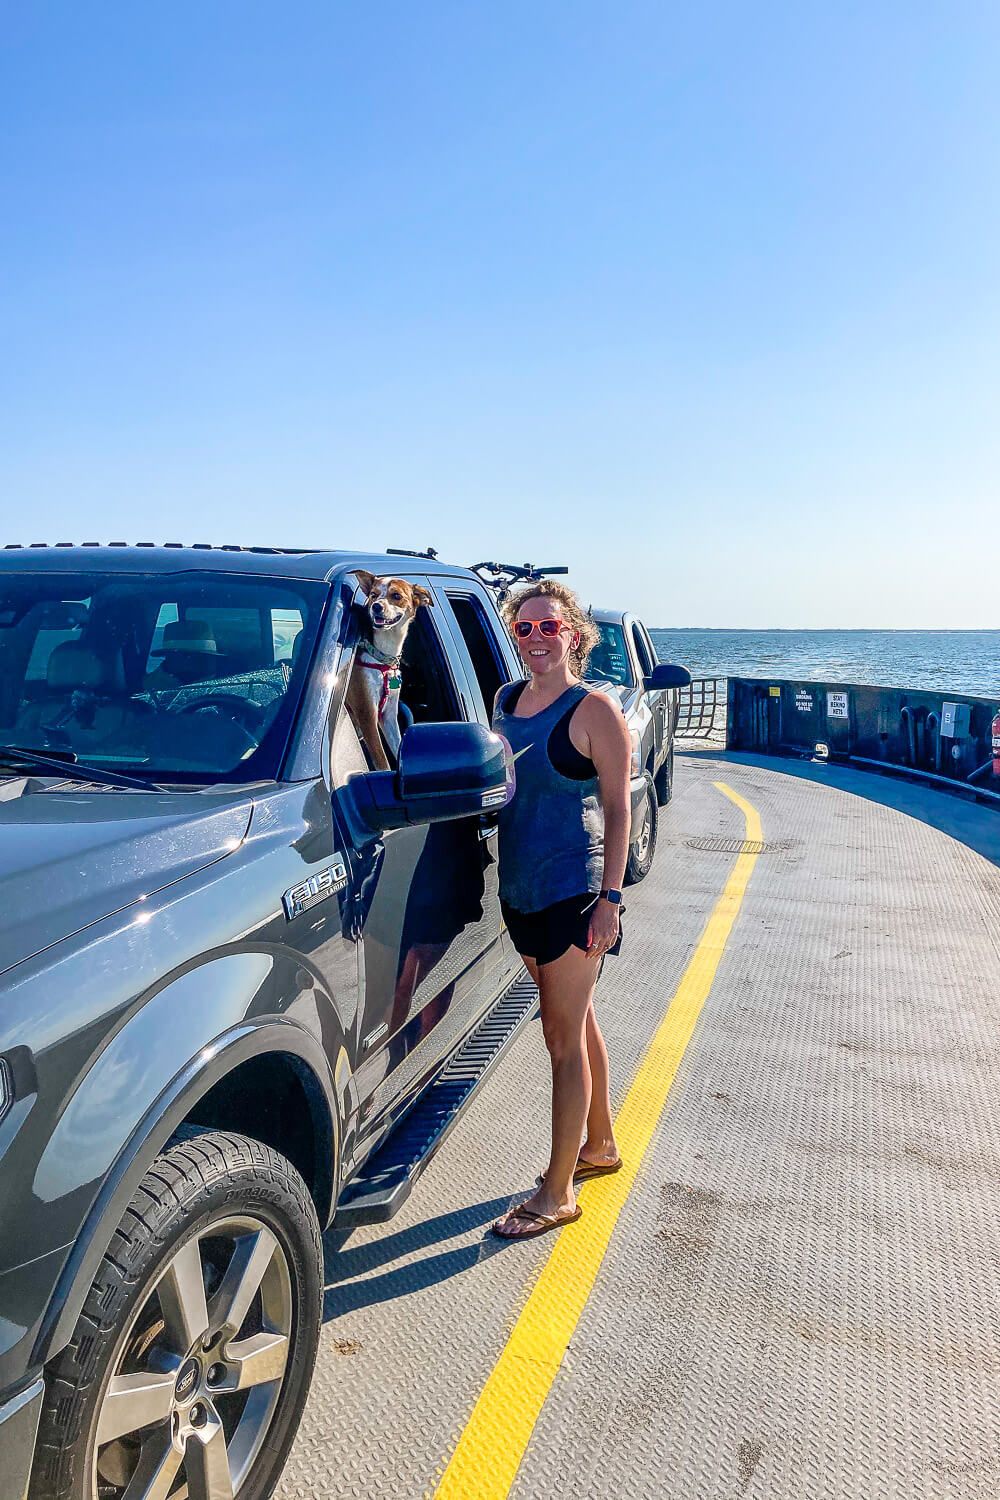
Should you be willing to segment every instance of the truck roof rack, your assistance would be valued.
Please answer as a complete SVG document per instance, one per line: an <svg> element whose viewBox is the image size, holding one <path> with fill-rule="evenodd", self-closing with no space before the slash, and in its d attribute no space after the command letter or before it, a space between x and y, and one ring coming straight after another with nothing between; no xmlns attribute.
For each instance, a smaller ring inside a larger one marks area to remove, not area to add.
<svg viewBox="0 0 1000 1500"><path fill-rule="evenodd" d="M186 543L174 541L163 542L141 541L132 543L121 541L100 542L95 540L78 543L63 541L54 543L43 542L2 544L2 550L20 550L112 547L117 548L151 548L208 550L273 555L304 555L314 553L322 549L308 548L292 548L236 544Z"/></svg>
<svg viewBox="0 0 1000 1500"><path fill-rule="evenodd" d="M436 549L430 548L425 550L405 549L388 547L385 554L389 555L418 558L426 560L437 560L439 555Z"/></svg>

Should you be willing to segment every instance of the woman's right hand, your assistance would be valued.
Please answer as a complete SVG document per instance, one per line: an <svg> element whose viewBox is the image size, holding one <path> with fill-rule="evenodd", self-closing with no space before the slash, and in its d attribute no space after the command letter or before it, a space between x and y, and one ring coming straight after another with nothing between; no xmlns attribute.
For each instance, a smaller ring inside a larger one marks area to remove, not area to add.
<svg viewBox="0 0 1000 1500"><path fill-rule="evenodd" d="M591 957L602 957L614 944L618 937L619 925L619 914L617 906L600 897L596 904L589 924L587 954Z"/></svg>

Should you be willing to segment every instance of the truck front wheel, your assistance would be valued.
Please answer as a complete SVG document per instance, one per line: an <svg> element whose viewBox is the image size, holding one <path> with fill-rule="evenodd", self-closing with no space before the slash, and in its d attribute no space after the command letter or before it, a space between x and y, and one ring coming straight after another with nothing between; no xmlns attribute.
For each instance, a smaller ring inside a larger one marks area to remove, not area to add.
<svg viewBox="0 0 1000 1500"><path fill-rule="evenodd" d="M208 1131L170 1147L151 1166L119 1224L88 1295L73 1337L49 1368L30 1497L36 1500L165 1500L176 1492L209 1500L266 1500L273 1490L298 1425L316 1355L322 1300L322 1250L315 1208L302 1178L280 1154L247 1136Z"/></svg>

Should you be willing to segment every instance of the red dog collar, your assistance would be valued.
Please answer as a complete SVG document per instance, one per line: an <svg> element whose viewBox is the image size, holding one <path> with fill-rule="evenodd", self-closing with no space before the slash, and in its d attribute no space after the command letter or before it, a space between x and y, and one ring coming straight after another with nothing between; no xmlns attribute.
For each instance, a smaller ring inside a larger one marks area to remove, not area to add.
<svg viewBox="0 0 1000 1500"><path fill-rule="evenodd" d="M360 659L360 664L363 668L379 672L382 676L382 682L377 712L379 719L383 717L384 711L389 699L391 690L401 686L401 679L398 674L398 663L394 662L385 663L367 659L363 655Z"/></svg>

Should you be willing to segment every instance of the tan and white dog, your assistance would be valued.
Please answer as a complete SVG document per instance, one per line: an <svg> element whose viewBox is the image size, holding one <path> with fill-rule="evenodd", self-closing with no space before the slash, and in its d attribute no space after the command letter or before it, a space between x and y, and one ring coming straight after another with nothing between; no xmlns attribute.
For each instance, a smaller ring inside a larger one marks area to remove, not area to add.
<svg viewBox="0 0 1000 1500"><path fill-rule="evenodd" d="M397 764L401 737L398 719L399 695L402 682L400 660L407 633L419 607L433 605L433 597L427 589L396 578L376 576L359 568L357 574L361 588L367 593L366 610L371 632L371 642L361 645L347 693L348 710L377 768L392 769L386 750Z"/></svg>

